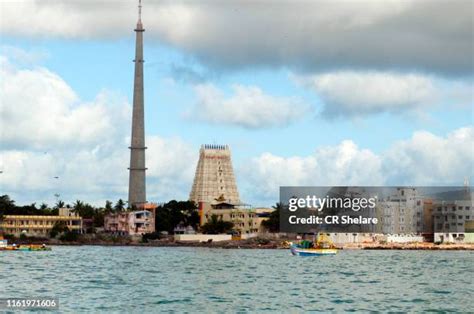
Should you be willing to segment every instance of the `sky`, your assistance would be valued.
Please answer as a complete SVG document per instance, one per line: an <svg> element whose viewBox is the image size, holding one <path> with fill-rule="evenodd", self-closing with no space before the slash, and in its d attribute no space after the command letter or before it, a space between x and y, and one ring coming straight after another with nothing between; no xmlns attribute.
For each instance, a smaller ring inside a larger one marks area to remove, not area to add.
<svg viewBox="0 0 474 314"><path fill-rule="evenodd" d="M465 179L474 180L473 74L474 66L474 2L467 0L400 0L374 1L360 0L270 1L159 1L143 0L145 99L147 198L154 202L188 198L201 144L226 144L231 147L234 169L242 201L255 206L270 206L278 201L279 186L378 185L462 185ZM127 198L135 35L133 30L137 21L137 0L104 0L8 0L0 2L0 194L8 194L19 204L82 200L96 205Z"/></svg>

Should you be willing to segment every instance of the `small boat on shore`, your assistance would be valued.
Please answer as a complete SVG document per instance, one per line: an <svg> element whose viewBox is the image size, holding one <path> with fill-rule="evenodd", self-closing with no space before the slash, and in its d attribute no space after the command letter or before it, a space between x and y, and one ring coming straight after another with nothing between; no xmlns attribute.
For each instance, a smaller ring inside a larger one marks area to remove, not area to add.
<svg viewBox="0 0 474 314"><path fill-rule="evenodd" d="M30 244L24 245L24 244L17 246L16 244L10 245L8 245L8 241L0 237L0 251L50 251L52 247L48 247L44 244L41 245L37 244Z"/></svg>
<svg viewBox="0 0 474 314"><path fill-rule="evenodd" d="M302 256L314 256L329 255L333 255L337 254L338 250L336 248L327 236L321 234L317 236L316 241L312 241L304 240L297 244L292 243L290 246L290 250L293 255Z"/></svg>

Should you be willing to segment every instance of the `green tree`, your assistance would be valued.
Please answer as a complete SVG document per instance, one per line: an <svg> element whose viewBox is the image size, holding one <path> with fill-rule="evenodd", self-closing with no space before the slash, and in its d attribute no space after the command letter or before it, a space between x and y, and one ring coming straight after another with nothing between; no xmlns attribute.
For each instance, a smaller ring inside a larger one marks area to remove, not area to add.
<svg viewBox="0 0 474 314"><path fill-rule="evenodd" d="M101 208L94 210L93 223L93 227L95 228L99 228L104 226L104 219L106 212L106 210Z"/></svg>
<svg viewBox="0 0 474 314"><path fill-rule="evenodd" d="M276 233L280 231L280 213L282 208L282 204L278 202L275 206L271 206L275 209L274 211L270 213L269 218L266 220L262 221L262 226L271 232Z"/></svg>
<svg viewBox="0 0 474 314"><path fill-rule="evenodd" d="M53 226L51 230L50 231L50 236L51 238L55 238L58 234L62 234L65 232L69 231L69 229L64 221L57 221Z"/></svg>
<svg viewBox="0 0 474 314"><path fill-rule="evenodd" d="M62 241L69 242L73 242L78 240L79 236L80 235L76 233L68 230L68 231L65 232L58 238Z"/></svg>
<svg viewBox="0 0 474 314"><path fill-rule="evenodd" d="M104 209L106 213L110 213L113 212L113 203L111 201L107 200L106 201Z"/></svg>
<svg viewBox="0 0 474 314"><path fill-rule="evenodd" d="M55 204L54 208L57 209L64 208L65 204L65 202L61 200L60 200Z"/></svg>
<svg viewBox="0 0 474 314"><path fill-rule="evenodd" d="M126 203L121 199L119 199L115 205L114 208L115 211L118 212L124 211Z"/></svg>
<svg viewBox="0 0 474 314"><path fill-rule="evenodd" d="M13 210L14 210L16 206L15 205L13 199L12 201L8 195L3 195L1 196L0 197L0 224L4 219L4 215L8 214L9 213ZM0 228L0 232L3 232L2 228Z"/></svg>
<svg viewBox="0 0 474 314"><path fill-rule="evenodd" d="M174 233L174 229L179 225L186 227L190 226L196 230L198 228L200 219L196 203L189 201L180 201L172 200L156 208L155 213L155 230L158 232L165 231L171 234Z"/></svg>
<svg viewBox="0 0 474 314"><path fill-rule="evenodd" d="M87 203L85 203L79 200L77 200L73 205L74 208L73 211L83 218L93 218L95 211L94 207Z"/></svg>
<svg viewBox="0 0 474 314"><path fill-rule="evenodd" d="M232 222L224 221L223 222L222 218L219 219L217 215L213 214L209 220L201 227L201 231L206 234L217 234L228 233L233 230L234 225Z"/></svg>
<svg viewBox="0 0 474 314"><path fill-rule="evenodd" d="M15 201L11 199L10 198L8 195L3 195L1 196L0 197L0 212L2 212L6 213L6 212L15 208Z"/></svg>
<svg viewBox="0 0 474 314"><path fill-rule="evenodd" d="M84 204L82 201L78 200L77 199L75 203L73 203L73 209L72 211L77 214L80 215L81 211L83 210Z"/></svg>

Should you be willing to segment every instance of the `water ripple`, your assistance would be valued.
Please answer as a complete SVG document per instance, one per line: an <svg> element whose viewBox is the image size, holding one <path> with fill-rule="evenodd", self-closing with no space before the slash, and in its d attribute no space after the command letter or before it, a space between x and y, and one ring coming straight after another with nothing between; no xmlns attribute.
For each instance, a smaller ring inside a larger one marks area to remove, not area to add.
<svg viewBox="0 0 474 314"><path fill-rule="evenodd" d="M470 305L474 294L474 287L471 275L474 271L474 252L378 251L341 251L337 256L318 258L306 258L292 257L287 250L228 250L197 248L101 247L72 247L60 246L48 252L1 252L0 257L0 297L59 297L61 312L71 313L84 312L136 312L139 307L141 312L272 312L335 312L354 311L375 312L471 311Z"/></svg>

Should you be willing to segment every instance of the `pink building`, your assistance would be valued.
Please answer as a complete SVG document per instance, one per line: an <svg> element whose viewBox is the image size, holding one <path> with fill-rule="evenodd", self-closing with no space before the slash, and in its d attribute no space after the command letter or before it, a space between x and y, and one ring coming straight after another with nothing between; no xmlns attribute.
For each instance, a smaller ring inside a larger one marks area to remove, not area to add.
<svg viewBox="0 0 474 314"><path fill-rule="evenodd" d="M154 217L153 213L147 210L140 210L138 211L124 212L116 213L112 213L105 216L104 221L104 229L106 232L110 232L123 235L139 235L147 233L155 232L155 226Z"/></svg>

